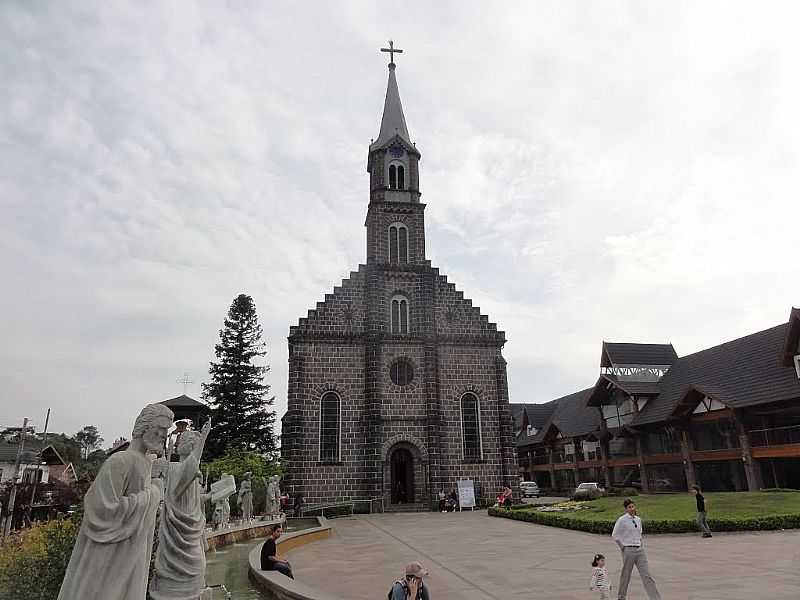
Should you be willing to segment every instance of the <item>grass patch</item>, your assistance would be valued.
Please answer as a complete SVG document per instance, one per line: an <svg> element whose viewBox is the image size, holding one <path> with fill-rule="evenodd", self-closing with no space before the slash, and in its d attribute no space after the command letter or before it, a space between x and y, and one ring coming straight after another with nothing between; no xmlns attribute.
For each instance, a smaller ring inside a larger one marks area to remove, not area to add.
<svg viewBox="0 0 800 600"><path fill-rule="evenodd" d="M768 492L726 492L705 494L710 527L716 531L738 531L800 528L800 491L772 491ZM585 502L586 509L573 512L541 512L533 508L510 510L495 508L489 509L489 515L590 532L610 534L615 521L623 513L622 498L607 497ZM677 533L698 531L695 523L696 507L694 498L688 494L670 495L644 495L634 498L638 508L638 512L644 522L644 530L649 533Z"/></svg>

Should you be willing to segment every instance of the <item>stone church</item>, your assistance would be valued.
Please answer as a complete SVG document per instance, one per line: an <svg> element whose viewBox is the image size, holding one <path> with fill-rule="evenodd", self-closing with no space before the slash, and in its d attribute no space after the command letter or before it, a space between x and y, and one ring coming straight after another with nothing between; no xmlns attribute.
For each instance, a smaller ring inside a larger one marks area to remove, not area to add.
<svg viewBox="0 0 800 600"><path fill-rule="evenodd" d="M424 216L426 205L420 201L420 153L409 134L399 94L395 64L392 59L379 135L369 146L367 161L370 195L366 213L367 259L289 331L288 410L282 420L282 452L288 468L283 486L292 494L303 494L306 504L383 499L388 507L424 509L436 503L439 489L450 491L461 478L474 480L478 497L493 498L505 482L516 487L517 473L508 396L506 365L502 352L506 335L426 259Z"/></svg>

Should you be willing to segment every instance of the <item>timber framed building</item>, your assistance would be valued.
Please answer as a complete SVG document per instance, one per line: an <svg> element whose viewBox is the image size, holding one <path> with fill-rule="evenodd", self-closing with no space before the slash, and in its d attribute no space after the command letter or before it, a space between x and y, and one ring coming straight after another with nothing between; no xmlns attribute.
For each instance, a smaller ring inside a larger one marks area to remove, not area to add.
<svg viewBox="0 0 800 600"><path fill-rule="evenodd" d="M548 489L567 490L582 482L599 481L607 486L636 487L645 492L685 491L696 482L707 491L737 491L779 487L800 489L800 309L792 308L789 322L680 358L670 344L650 344L602 343L599 379L594 386L540 405L512 405L517 433L515 440L521 476Z"/></svg>

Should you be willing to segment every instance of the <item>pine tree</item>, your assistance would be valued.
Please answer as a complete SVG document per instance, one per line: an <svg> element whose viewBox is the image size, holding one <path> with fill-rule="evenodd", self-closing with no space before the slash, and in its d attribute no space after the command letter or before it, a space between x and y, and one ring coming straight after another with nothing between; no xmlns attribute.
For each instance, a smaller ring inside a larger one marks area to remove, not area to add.
<svg viewBox="0 0 800 600"><path fill-rule="evenodd" d="M237 448L271 454L276 450L276 442L273 430L276 413L268 408L274 404L274 397L265 398L271 386L264 383L264 378L269 369L269 365L261 366L253 362L266 356L266 345L261 341L262 329L259 324L253 299L249 295L241 294L233 301L220 333L220 342L215 345L216 362L211 362L209 372L211 381L202 385L204 398L210 404L213 429L205 448L205 460L212 460L224 455L226 448Z"/></svg>

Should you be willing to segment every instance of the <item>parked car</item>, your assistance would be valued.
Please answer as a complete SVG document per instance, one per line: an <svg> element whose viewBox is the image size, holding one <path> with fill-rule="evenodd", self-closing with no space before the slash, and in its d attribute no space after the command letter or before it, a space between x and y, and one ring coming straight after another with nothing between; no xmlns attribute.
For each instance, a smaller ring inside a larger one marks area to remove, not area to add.
<svg viewBox="0 0 800 600"><path fill-rule="evenodd" d="M540 495L540 490L537 483L534 481L523 481L520 483L520 487L522 498L538 498Z"/></svg>
<svg viewBox="0 0 800 600"><path fill-rule="evenodd" d="M606 490L597 483L596 482L580 483L575 489L572 496L572 500L586 500L598 498L605 495Z"/></svg>

